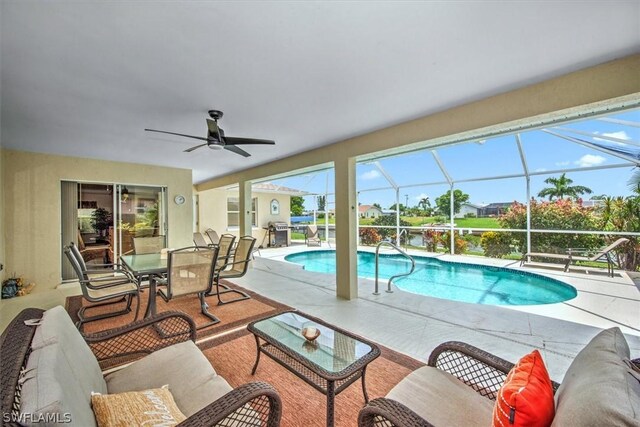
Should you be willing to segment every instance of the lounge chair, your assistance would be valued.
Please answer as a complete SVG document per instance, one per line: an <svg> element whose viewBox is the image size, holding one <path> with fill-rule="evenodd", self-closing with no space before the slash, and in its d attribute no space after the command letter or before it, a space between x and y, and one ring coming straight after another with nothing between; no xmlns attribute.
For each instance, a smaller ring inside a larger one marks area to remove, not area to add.
<svg viewBox="0 0 640 427"><path fill-rule="evenodd" d="M611 254L613 250L619 246L629 242L629 239L625 238L620 238L611 244L603 248L591 256L586 256L576 255L576 249L568 249L566 254L532 252L524 254L521 260L521 267L532 257L537 257L562 260L564 263L564 271L567 272L571 264L577 261L584 261L591 262L598 261L603 259L607 261L607 272L610 277L614 276L615 261Z"/></svg>
<svg viewBox="0 0 640 427"><path fill-rule="evenodd" d="M206 230L205 229L205 233L209 239L210 239L212 244L215 245L219 244L220 238L216 231L210 228Z"/></svg>
<svg viewBox="0 0 640 427"><path fill-rule="evenodd" d="M309 225L306 227L305 234L305 243L309 246L321 246L321 240L319 237L318 233L318 229L316 225Z"/></svg>

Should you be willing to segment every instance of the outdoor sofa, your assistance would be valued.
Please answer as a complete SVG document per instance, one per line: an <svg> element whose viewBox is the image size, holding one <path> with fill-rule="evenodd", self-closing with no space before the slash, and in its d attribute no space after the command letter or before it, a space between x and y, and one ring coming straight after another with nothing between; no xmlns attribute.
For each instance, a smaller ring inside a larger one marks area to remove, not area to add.
<svg viewBox="0 0 640 427"><path fill-rule="evenodd" d="M359 412L359 427L388 426L491 426L496 397L508 374L514 364L473 346L459 342L446 342L435 348L429 357L428 365L409 374L384 397L372 400ZM551 382L555 398L555 414L551 426L640 426L640 359L629 360L630 352L627 342L619 328L612 328L601 332L575 356L561 384Z"/></svg>
<svg viewBox="0 0 640 427"><path fill-rule="evenodd" d="M92 395L116 397L113 393L159 389L167 385L179 410L186 418L179 426L207 426L219 424L237 426L253 425L273 427L279 425L281 413L281 401L274 387L262 382L249 383L234 389L218 374L195 344L195 326L190 316L177 312L165 312L120 328L84 336L76 329L67 313L60 305L47 311L31 308L22 311L10 324L0 338L0 376L2 380L0 417L0 425L50 425L67 424L88 427L96 425L92 403ZM111 412L134 410L114 408ZM110 370L105 376L103 370Z"/></svg>

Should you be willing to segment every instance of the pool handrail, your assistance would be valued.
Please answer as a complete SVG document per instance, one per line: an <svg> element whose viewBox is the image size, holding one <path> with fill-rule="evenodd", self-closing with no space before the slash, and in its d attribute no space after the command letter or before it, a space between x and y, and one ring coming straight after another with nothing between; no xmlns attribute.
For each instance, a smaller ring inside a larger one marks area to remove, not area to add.
<svg viewBox="0 0 640 427"><path fill-rule="evenodd" d="M387 293L393 293L391 286L392 281L397 278L402 277L408 276L414 272L415 268L415 262L414 258L409 255L404 251L396 245L390 242L386 241L382 241L376 246L375 261L375 290L373 295L379 295L379 251L381 246L387 245L393 248L397 251L402 255L410 260L412 264L411 269L408 273L404 273L395 275L389 278L388 283Z"/></svg>

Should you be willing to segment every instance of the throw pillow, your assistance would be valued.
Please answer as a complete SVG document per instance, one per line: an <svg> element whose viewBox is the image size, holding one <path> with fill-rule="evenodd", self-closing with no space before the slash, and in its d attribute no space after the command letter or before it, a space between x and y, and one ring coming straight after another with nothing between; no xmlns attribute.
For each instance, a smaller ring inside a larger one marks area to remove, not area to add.
<svg viewBox="0 0 640 427"><path fill-rule="evenodd" d="M521 426L534 427L550 426L554 415L554 396L552 384L542 358L538 350L534 351L520 359L508 374L504 384L498 392L493 413L493 427Z"/></svg>
<svg viewBox="0 0 640 427"><path fill-rule="evenodd" d="M127 427L135 425L153 425L172 426L178 424L186 419L176 404L167 386L161 388L114 394L106 394L92 393L91 400L98 427Z"/></svg>

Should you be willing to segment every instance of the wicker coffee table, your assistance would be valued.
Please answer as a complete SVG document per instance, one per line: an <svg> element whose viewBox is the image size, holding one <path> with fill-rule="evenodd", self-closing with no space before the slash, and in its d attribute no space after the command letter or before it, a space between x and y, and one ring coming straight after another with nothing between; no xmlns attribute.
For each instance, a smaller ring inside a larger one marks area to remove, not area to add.
<svg viewBox="0 0 640 427"><path fill-rule="evenodd" d="M256 371L262 352L283 366L326 396L327 400L326 426L334 426L334 397L360 378L365 402L369 402L365 384L366 366L380 355L380 350L375 344L329 324L319 319L303 315L298 312L292 311L272 316L249 324L247 329L256 336L257 356L252 372L252 376ZM314 341L307 341L300 332L307 327L315 328L320 331L320 336Z"/></svg>

